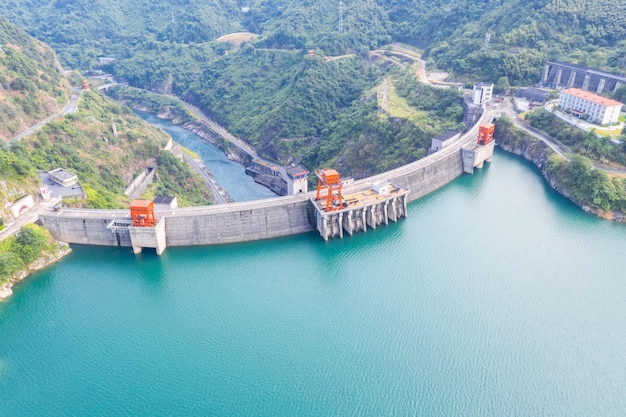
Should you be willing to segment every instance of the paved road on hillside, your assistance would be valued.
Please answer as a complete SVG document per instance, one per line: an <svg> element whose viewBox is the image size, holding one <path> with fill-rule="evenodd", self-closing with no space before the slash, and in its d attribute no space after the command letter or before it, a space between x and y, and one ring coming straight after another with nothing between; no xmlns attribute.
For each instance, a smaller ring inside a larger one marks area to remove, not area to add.
<svg viewBox="0 0 626 417"><path fill-rule="evenodd" d="M511 119L515 126L523 130L533 136L541 140L545 143L558 154L566 160L569 161L571 157L575 152L571 151L568 147L559 141L539 130L530 126L518 118L512 103L512 99L506 98L501 103L503 112ZM626 175L626 169L622 168L617 168L598 163L592 161L593 166L597 169L604 171L608 174L617 175Z"/></svg>
<svg viewBox="0 0 626 417"><path fill-rule="evenodd" d="M541 140L567 161L569 161L569 157L572 153L568 148L558 141L542 132L528 125L519 119L512 102L512 99L506 98L502 101L501 106L502 110L513 123L517 127L523 130L533 136Z"/></svg>
<svg viewBox="0 0 626 417"><path fill-rule="evenodd" d="M224 204L229 203L225 196L221 193L221 189L213 179L207 172L204 165L199 163L199 162L190 156L183 152L183 156L186 162L190 165L200 174L211 189L213 193L214 197L214 204Z"/></svg>
<svg viewBox="0 0 626 417"><path fill-rule="evenodd" d="M16 136L8 142L10 147L13 143L21 141L25 137L40 129L48 123L57 118L63 115L76 112L76 104L80 96L80 90L73 93L68 103L63 110L55 114L44 119L28 129Z"/></svg>
<svg viewBox="0 0 626 417"><path fill-rule="evenodd" d="M35 204L32 208L25 212L12 222L5 225L4 229L0 230L0 241L1 241L8 237L16 234L24 225L35 222L39 217L40 214L51 210L52 207L61 203L61 198L52 198L48 201L41 201Z"/></svg>

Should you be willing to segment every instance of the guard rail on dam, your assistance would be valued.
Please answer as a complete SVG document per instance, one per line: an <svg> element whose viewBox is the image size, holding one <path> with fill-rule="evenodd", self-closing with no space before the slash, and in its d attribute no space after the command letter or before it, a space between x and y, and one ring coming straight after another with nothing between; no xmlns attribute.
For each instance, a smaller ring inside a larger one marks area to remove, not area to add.
<svg viewBox="0 0 626 417"><path fill-rule="evenodd" d="M314 191L303 195L279 197L256 201L210 206L183 208L156 212L157 218L166 220L164 229L166 246L186 246L241 242L279 237L316 230L314 209L309 200L315 197ZM356 181L344 188L345 193L353 193L369 189L372 183L378 181L391 181L408 190L405 201L413 201L441 187L464 173L461 148L476 141L479 125L485 120L491 120L492 114L486 110L480 120L456 142L435 153L415 162L375 176ZM40 220L56 239L69 243L112 246L132 246L130 232L114 225L115 221L129 220L129 212L125 210L105 210L63 209L57 212L41 215Z"/></svg>

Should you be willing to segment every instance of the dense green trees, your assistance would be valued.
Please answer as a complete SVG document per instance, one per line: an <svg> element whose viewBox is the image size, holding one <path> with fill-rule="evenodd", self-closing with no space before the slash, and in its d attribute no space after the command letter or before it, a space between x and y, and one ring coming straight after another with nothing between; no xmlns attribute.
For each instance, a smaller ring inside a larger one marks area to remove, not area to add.
<svg viewBox="0 0 626 417"><path fill-rule="evenodd" d="M24 31L9 23L4 17L0 16L0 140L6 140L21 132L28 126L58 111L69 96L70 89L68 84L63 77L59 66L51 49L28 36Z"/></svg>
<svg viewBox="0 0 626 417"><path fill-rule="evenodd" d="M611 143L608 137L598 137L595 131L585 132L561 120L552 114L542 109L537 109L527 114L526 118L532 126L545 132L569 147L575 153L603 162L617 162L622 165L626 166L626 152L624 152L624 148Z"/></svg>
<svg viewBox="0 0 626 417"><path fill-rule="evenodd" d="M396 39L426 48L426 55L441 68L453 70L457 76L473 80L477 78L494 81L507 75L512 85L538 80L544 59L567 59L583 64L625 72L623 57L626 51L626 5L620 0L597 0L590 3L577 0L488 1L476 0L440 0L433 2L410 0L383 1L379 0L357 0L341 3L329 0L253 0L244 4L233 0L219 0L214 2L163 0L159 2L120 0L82 0L64 2L0 0L0 9L14 21L54 47L66 65L85 68L95 65L97 56L112 56L122 59L132 59L153 50L155 42L192 46L215 40L220 35L244 29L261 35L258 45L263 48L298 49L320 48L329 55L372 49ZM168 60L175 58L174 53L161 53L160 67L169 67ZM339 33L340 17L343 31Z"/></svg>
<svg viewBox="0 0 626 417"><path fill-rule="evenodd" d="M589 159L579 155L573 155L568 161L555 154L538 139L531 136L524 131L514 126L512 122L506 117L497 118L496 124L495 139L503 148L515 150L531 156L536 164L540 165L545 175L549 178L551 183L557 184L558 189L579 205L606 211L613 211L626 212L626 178L615 176L611 177L605 172L594 167Z"/></svg>
<svg viewBox="0 0 626 417"><path fill-rule="evenodd" d="M17 235L3 240L0 244L0 284L4 282L15 272L22 269L27 265L39 258L44 250L51 250L56 246L47 230L34 224L29 224L22 227Z"/></svg>
<svg viewBox="0 0 626 417"><path fill-rule="evenodd" d="M612 179L604 172L594 168L589 160L581 156L576 155L569 162L561 161L553 162L549 168L550 175L557 179L559 183L563 184L569 195L576 202L593 207L596 207L606 211L613 210L624 212L626 211L626 179L617 177Z"/></svg>

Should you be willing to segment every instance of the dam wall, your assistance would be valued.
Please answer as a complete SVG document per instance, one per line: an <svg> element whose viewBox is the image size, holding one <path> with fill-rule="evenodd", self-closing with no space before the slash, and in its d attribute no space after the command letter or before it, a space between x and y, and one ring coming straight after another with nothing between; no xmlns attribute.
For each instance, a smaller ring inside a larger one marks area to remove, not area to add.
<svg viewBox="0 0 626 417"><path fill-rule="evenodd" d="M314 219L308 200L315 197L314 191L303 195L280 197L250 202L236 203L212 206L184 208L156 212L157 217L165 220L166 246L187 246L242 242L286 236L303 233L315 230ZM40 221L56 239L69 243L112 246L132 246L128 233L114 232L107 227L114 220L130 220L129 212L125 210L100 210L62 209L61 211L40 215ZM413 201L437 189L453 180L463 172L463 166L460 150L433 155L414 163L380 175L355 182L346 189L357 191L370 188L372 182L381 179L391 180L410 190L406 201Z"/></svg>
<svg viewBox="0 0 626 417"><path fill-rule="evenodd" d="M165 221L166 246L181 246L208 245L259 240L299 234L315 230L315 214L308 200L316 197L314 192L294 196L287 196L255 201L200 207L181 208L156 212L156 217ZM370 189L373 182L391 181L408 190L405 202L413 201L449 183L463 173L462 147L476 141L479 122L455 143L418 161L372 177L356 181L344 187L344 195ZM109 226L115 220L123 222L130 219L129 210L103 210L63 209L57 212L46 213L40 216L40 221L51 233L55 239L69 243L114 246L132 246L130 234L121 228L113 229ZM483 119L490 116L483 115Z"/></svg>

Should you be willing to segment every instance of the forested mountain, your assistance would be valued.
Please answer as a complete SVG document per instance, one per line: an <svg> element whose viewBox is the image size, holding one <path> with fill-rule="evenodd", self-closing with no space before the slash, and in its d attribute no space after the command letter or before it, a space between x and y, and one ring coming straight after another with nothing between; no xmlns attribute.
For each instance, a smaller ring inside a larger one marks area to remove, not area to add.
<svg viewBox="0 0 626 417"><path fill-rule="evenodd" d="M186 165L163 150L170 136L141 120L128 108L120 105L97 91L84 91L78 99L76 112L60 115L20 141L0 148L0 219L8 216L6 203L25 194L36 195L41 182L38 172L63 167L77 174L86 198L73 201L77 205L100 208L126 207L129 199L122 193L132 179L148 166L157 167L157 177L152 192L162 194L175 194L184 205L210 204L211 196L203 180ZM54 53L49 47L34 39L0 16L0 132L5 140L13 138L16 132L62 110L72 90L62 71Z"/></svg>
<svg viewBox="0 0 626 417"><path fill-rule="evenodd" d="M0 12L37 38L51 45L59 55L62 63L65 67L86 69L96 64L96 58L100 56L128 57L147 42L200 43L215 39L221 35L240 29L241 9L235 0L167 0L163 1L145 0L0 0Z"/></svg>
<svg viewBox="0 0 626 417"><path fill-rule="evenodd" d="M102 68L133 85L175 95L199 105L234 132L255 145L261 154L281 162L301 160L311 164L338 163L355 175L400 163L424 154L426 137L458 123L459 96L452 103L444 93L418 86L410 75L416 71L409 63L371 52L395 40L422 47L429 67L450 71L453 77L466 82L495 81L506 76L512 85L537 83L546 60L562 59L619 72L626 72L626 2L615 0L436 0L427 2L414 0L255 0L245 1L231 0L133 0L0 0L0 11L56 48L65 66L87 68L97 65L96 56L110 56L118 60ZM429 116L410 120L385 113L374 91L390 78L400 93L406 87L425 95L416 100L405 97L406 104ZM244 29L259 35L238 47L217 40L221 35Z"/></svg>
<svg viewBox="0 0 626 417"><path fill-rule="evenodd" d="M193 45L213 41L221 35L243 29L262 35L258 46L271 48L302 49L318 48L328 55L373 49L394 39L423 47L431 62L461 78L495 80L506 75L512 83L536 82L545 59L566 59L619 72L626 72L626 3L619 0L436 0L427 2L414 0L352 0L348 1L322 0L218 0L211 2L200 0L0 0L0 10L13 21L55 48L65 66L85 68L95 65L97 56L111 56L124 59L149 51L171 49L171 54L164 53L159 61L166 65L169 58L188 53L201 63L208 59L197 52L185 52L170 45L175 44Z"/></svg>
<svg viewBox="0 0 626 417"><path fill-rule="evenodd" d="M29 36L23 30L8 22L4 17L0 15L0 141L6 141L18 134L37 121L62 110L69 97L71 89L63 74L60 66L52 49Z"/></svg>

